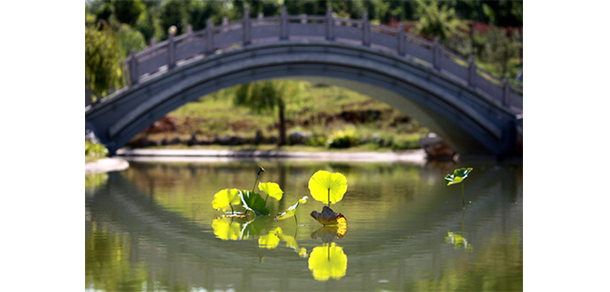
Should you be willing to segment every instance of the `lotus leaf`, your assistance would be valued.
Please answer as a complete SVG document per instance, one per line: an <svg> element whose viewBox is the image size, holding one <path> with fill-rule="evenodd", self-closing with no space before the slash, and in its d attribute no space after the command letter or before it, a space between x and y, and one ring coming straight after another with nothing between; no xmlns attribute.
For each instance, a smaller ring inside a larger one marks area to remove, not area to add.
<svg viewBox="0 0 610 292"><path fill-rule="evenodd" d="M322 212L320 213L316 211L312 211L310 215L319 222L324 225L343 225L347 226L347 221L345 217L340 213L335 213L333 210L326 206L324 206Z"/></svg>
<svg viewBox="0 0 610 292"><path fill-rule="evenodd" d="M474 169L470 168L461 168L459 169L455 169L453 174L447 174L445 178L445 182L447 186L460 183L466 178L467 178L469 173Z"/></svg>
<svg viewBox="0 0 610 292"><path fill-rule="evenodd" d="M277 183L273 183L269 182L267 183L259 183L259 186L258 184L260 190L265 192L267 195L272 197L279 201L280 199L281 201L284 192L281 189Z"/></svg>
<svg viewBox="0 0 610 292"><path fill-rule="evenodd" d="M240 224L236 222L227 222L227 219L221 218L223 219L214 219L212 223L212 227L214 231L215 236L220 239L225 240L238 240L240 235Z"/></svg>
<svg viewBox="0 0 610 292"><path fill-rule="evenodd" d="M312 273L315 280L322 281L326 281L330 278L339 279L345 276L347 267L347 257L343 251L343 248L338 246L334 243L329 244L324 244L323 246L314 248L311 253L308 262L308 266Z"/></svg>
<svg viewBox="0 0 610 292"><path fill-rule="evenodd" d="M266 205L265 200L257 193L250 191L244 190L240 190L239 192L242 204L248 210L254 211L256 215L269 215L269 209Z"/></svg>
<svg viewBox="0 0 610 292"><path fill-rule="evenodd" d="M238 195L239 191L238 189L224 189L215 194L212 203L214 209L218 210L222 209L224 210L231 205L235 205L240 204L240 196Z"/></svg>
<svg viewBox="0 0 610 292"><path fill-rule="evenodd" d="M326 204L336 203L342 199L347 189L347 181L344 175L340 173L331 173L327 171L319 170L311 178L308 186L313 198Z"/></svg>
<svg viewBox="0 0 610 292"><path fill-rule="evenodd" d="M304 196L295 204L288 208L286 211L279 214L275 217L275 221L286 219L294 216L296 212L296 208L302 203L306 203L308 198L307 196Z"/></svg>

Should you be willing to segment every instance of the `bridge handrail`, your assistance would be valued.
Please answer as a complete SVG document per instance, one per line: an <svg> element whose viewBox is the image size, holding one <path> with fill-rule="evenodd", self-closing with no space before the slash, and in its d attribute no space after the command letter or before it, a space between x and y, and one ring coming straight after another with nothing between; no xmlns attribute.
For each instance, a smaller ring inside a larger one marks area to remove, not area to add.
<svg viewBox="0 0 610 292"><path fill-rule="evenodd" d="M522 90L511 85L507 76L502 80L474 64L474 55L468 62L453 52L441 46L437 37L433 43L405 32L402 23L396 28L370 23L366 12L362 19L353 19L335 18L329 8L325 16L297 15L288 16L284 7L280 16L262 17L262 13L256 18L249 18L249 11L244 11L244 19L225 23L219 26L213 26L211 19L207 20L206 28L195 32L189 26L186 33L179 36L170 35L167 40L157 43L137 53L133 51L123 62L130 73L126 74L127 84L136 85L143 76L154 73L164 68L173 69L178 61L189 59L198 55L205 56L213 54L218 50L234 47L235 45L244 46L257 42L284 40L294 37L332 40L342 42L348 41L352 43L359 40L362 46L372 46L389 51L414 60L437 71L451 79L466 85L472 89L509 107L522 111ZM257 30L254 39L252 30ZM176 56L179 49L182 56ZM299 28L294 25L307 25ZM324 26L323 32L320 26Z"/></svg>

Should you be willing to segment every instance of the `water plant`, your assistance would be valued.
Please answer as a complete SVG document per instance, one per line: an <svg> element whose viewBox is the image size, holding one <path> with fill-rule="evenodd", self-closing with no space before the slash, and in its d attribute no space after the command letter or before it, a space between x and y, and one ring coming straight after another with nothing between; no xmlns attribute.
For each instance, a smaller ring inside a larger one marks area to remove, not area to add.
<svg viewBox="0 0 610 292"><path fill-rule="evenodd" d="M331 173L327 171L322 170L318 171L310 178L308 186L311 194L313 198L328 205L329 209L331 203L336 203L342 199L347 189L347 181L344 175L340 173Z"/></svg>
<svg viewBox="0 0 610 292"><path fill-rule="evenodd" d="M265 172L264 167L259 167L254 185L251 191L232 188L234 189L224 189L215 194L212 203L213 208L217 210L225 210L229 207L231 208L231 212L230 216L234 216L241 215L241 213L237 213L233 207L235 205L242 205L245 210L242 214L246 214L251 211L258 215L269 215L269 209L266 205L267 201L270 196L278 200L282 200L283 192L277 183L267 182L268 183L258 183L260 177L261 173ZM264 200L259 194L254 191L257 185L257 183L260 190L266 193L266 197Z"/></svg>
<svg viewBox="0 0 610 292"><path fill-rule="evenodd" d="M467 178L469 174L473 169L471 168L461 168L453 170L455 172L451 174L447 174L444 179L445 182L447 186L449 186L455 184L462 183L462 193L463 205L463 209L465 208L464 187L463 180Z"/></svg>
<svg viewBox="0 0 610 292"><path fill-rule="evenodd" d="M286 219L292 217L296 218L295 219L295 223L297 223L296 212L296 210L301 203L306 203L308 198L307 196L304 196L295 204L291 206L285 211L275 216L275 221Z"/></svg>
<svg viewBox="0 0 610 292"><path fill-rule="evenodd" d="M347 181L344 175L340 173L331 173L327 171L321 170L313 174L309 181L308 187L313 198L326 204L321 213L312 210L311 216L323 225L341 224L347 224L346 218L340 213L335 213L330 207L330 203L336 203L342 199L347 189Z"/></svg>

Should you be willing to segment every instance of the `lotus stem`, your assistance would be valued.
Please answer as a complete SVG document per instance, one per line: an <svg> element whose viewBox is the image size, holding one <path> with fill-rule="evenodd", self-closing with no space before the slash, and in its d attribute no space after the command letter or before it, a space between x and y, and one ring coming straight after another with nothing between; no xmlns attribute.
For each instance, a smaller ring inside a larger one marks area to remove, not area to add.
<svg viewBox="0 0 610 292"><path fill-rule="evenodd" d="M331 205L330 198L330 187L328 190L328 208L330 208L330 203Z"/></svg>
<svg viewBox="0 0 610 292"><path fill-rule="evenodd" d="M235 215L235 212L232 206L232 204L230 204L230 206L232 210L232 214Z"/></svg>
<svg viewBox="0 0 610 292"><path fill-rule="evenodd" d="M462 195L463 205L463 209L465 209L465 204L464 189L464 185L462 182L461 186L462 184Z"/></svg>

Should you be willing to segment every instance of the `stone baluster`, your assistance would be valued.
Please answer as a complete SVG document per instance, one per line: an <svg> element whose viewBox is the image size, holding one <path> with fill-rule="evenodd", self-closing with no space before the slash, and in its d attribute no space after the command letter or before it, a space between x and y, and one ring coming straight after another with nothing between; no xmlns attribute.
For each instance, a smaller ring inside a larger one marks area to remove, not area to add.
<svg viewBox="0 0 610 292"><path fill-rule="evenodd" d="M326 15L326 39L329 40L334 40L334 21L332 13L332 8L330 7L328 7Z"/></svg>
<svg viewBox="0 0 610 292"><path fill-rule="evenodd" d="M131 50L129 65L129 73L131 84L132 86L138 84L138 61L136 57L135 52L134 50Z"/></svg>
<svg viewBox="0 0 610 292"><path fill-rule="evenodd" d="M283 6L281 10L280 19L280 40L287 40L288 38L288 20L287 11L285 6Z"/></svg>
<svg viewBox="0 0 610 292"><path fill-rule="evenodd" d="M370 46L370 24L368 16L368 13L365 12L363 15L362 22L363 23L362 28L362 45L367 47Z"/></svg>
<svg viewBox="0 0 610 292"><path fill-rule="evenodd" d="M206 24L206 36L205 49L205 53L208 54L212 53L214 50L214 46L213 41L214 43L213 32L213 26L212 19L207 19Z"/></svg>
<svg viewBox="0 0 610 292"><path fill-rule="evenodd" d="M249 45L251 42L251 24L249 16L249 10L245 10L244 12L242 25L243 27L243 32L242 39L243 45Z"/></svg>
<svg viewBox="0 0 610 292"><path fill-rule="evenodd" d="M440 71L440 61L441 51L439 39L440 38L436 37L435 36L432 51L432 60L433 68Z"/></svg>
<svg viewBox="0 0 610 292"><path fill-rule="evenodd" d="M473 54L471 54L469 62L468 73L468 86L472 88L475 88L476 86L475 82L476 72L475 55Z"/></svg>
<svg viewBox="0 0 610 292"><path fill-rule="evenodd" d="M168 39L168 59L167 63L168 65L168 69L171 69L175 67L175 48L174 33L170 32L168 34L169 38Z"/></svg>
<svg viewBox="0 0 610 292"><path fill-rule="evenodd" d="M398 31L397 38L398 38L397 43L397 51L399 55L404 56L405 54L405 39L404 24L401 22L400 22L398 27Z"/></svg>
<svg viewBox="0 0 610 292"><path fill-rule="evenodd" d="M509 75L507 74L505 74L504 82L503 85L502 104L505 106L510 106L510 86Z"/></svg>

